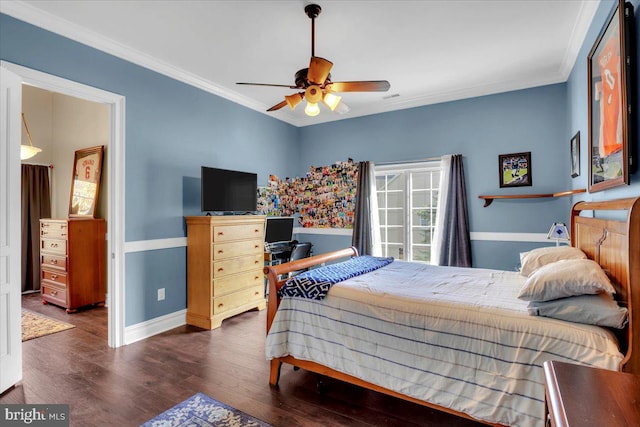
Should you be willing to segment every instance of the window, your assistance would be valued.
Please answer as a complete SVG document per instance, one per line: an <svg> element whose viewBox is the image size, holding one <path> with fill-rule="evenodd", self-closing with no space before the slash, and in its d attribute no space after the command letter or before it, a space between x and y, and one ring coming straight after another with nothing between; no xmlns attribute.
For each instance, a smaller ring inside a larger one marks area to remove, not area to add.
<svg viewBox="0 0 640 427"><path fill-rule="evenodd" d="M429 263L431 255L431 244L435 227L440 177L440 162L430 162L376 166L375 171L382 250L383 256L392 256L396 259Z"/></svg>

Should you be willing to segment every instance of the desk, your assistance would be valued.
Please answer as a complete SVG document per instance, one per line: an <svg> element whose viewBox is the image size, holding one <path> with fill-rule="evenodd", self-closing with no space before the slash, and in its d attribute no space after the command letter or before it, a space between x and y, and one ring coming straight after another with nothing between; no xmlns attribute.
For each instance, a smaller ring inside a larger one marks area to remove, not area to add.
<svg viewBox="0 0 640 427"><path fill-rule="evenodd" d="M556 361L548 361L544 363L545 385L545 411L549 415L547 424L556 427L597 427L640 426L640 375L619 372Z"/></svg>

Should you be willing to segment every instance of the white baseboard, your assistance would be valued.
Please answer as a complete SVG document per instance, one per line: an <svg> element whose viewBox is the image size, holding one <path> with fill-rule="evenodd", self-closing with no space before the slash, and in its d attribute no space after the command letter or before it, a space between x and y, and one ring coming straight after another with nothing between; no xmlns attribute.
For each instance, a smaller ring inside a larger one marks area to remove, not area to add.
<svg viewBox="0 0 640 427"><path fill-rule="evenodd" d="M186 309L185 309L140 323L125 328L124 344L127 345L150 337L186 324Z"/></svg>

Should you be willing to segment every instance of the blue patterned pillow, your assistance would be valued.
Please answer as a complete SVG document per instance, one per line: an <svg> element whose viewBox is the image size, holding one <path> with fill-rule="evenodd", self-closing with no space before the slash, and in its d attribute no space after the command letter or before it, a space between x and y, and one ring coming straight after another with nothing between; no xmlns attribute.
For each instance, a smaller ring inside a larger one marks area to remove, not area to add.
<svg viewBox="0 0 640 427"><path fill-rule="evenodd" d="M343 262L329 265L308 271L290 278L278 292L281 297L285 296L300 297L319 300L324 298L333 284L370 272L385 266L394 261L393 257L386 258L363 255Z"/></svg>

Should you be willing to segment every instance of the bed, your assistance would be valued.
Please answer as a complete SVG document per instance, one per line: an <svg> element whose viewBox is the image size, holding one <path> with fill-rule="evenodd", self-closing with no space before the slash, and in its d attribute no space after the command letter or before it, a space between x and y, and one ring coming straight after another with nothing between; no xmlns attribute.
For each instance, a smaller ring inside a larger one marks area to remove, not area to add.
<svg viewBox="0 0 640 427"><path fill-rule="evenodd" d="M350 248L265 268L269 283L266 354L270 362L270 384L276 387L283 363L491 425L542 426L544 417L544 384L542 364L547 360L558 360L630 372L640 373L640 339L633 336L633 326L640 321L640 314L633 311L640 303L640 263L640 197L610 201L576 203L571 210L571 244L601 266L615 287L617 304L629 311L625 328L615 329L529 315L526 302L516 297L526 278L518 273L494 270L438 267L396 261L378 270L334 284L324 299L278 297L287 273L357 256L357 250ZM419 289L430 289L425 296ZM472 292L457 294L458 289Z"/></svg>

